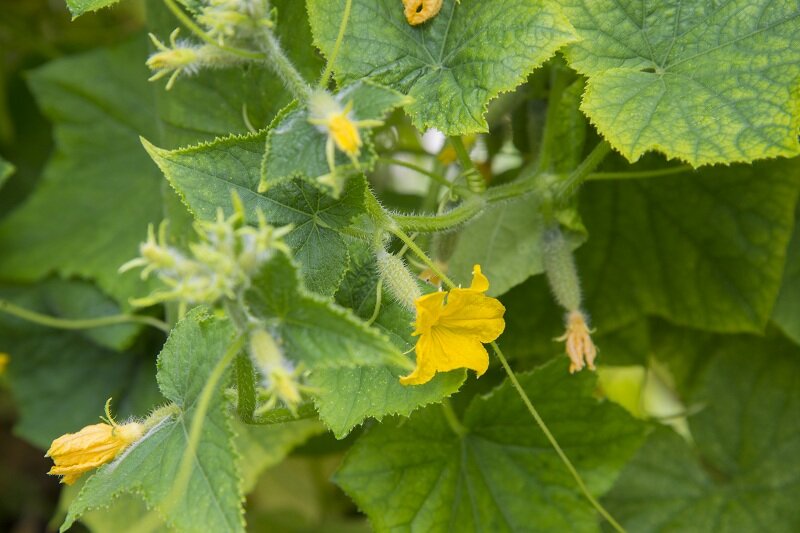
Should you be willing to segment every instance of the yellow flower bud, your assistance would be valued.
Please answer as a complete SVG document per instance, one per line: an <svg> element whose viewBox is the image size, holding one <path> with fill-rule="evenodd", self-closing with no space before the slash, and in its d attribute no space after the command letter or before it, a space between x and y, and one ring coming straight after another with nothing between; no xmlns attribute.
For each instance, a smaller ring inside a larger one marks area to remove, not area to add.
<svg viewBox="0 0 800 533"><path fill-rule="evenodd" d="M114 425L103 423L86 426L78 432L64 435L54 440L45 456L53 459L54 465L48 473L52 475L61 475L63 484L71 485L83 474L113 460L131 444L141 438L145 432L145 428L142 424L134 422L122 425Z"/></svg>
<svg viewBox="0 0 800 533"><path fill-rule="evenodd" d="M329 116L326 125L330 135L333 139L337 148L351 157L356 157L359 155L362 142L358 129L354 123L344 112L335 114Z"/></svg>

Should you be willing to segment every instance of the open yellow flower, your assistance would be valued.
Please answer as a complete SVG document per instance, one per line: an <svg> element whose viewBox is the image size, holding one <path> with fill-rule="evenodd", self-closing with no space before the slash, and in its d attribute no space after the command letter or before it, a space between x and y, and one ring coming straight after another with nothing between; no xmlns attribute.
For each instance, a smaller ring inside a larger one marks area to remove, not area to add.
<svg viewBox="0 0 800 533"><path fill-rule="evenodd" d="M54 440L45 456L53 459L54 465L48 473L52 475L63 475L62 482L68 485L72 484L83 474L113 460L117 456L131 444L141 438L144 433L144 425L135 422L122 425L102 423L86 426L76 433L66 434Z"/></svg>
<svg viewBox="0 0 800 533"><path fill-rule="evenodd" d="M446 292L436 292L416 299L417 318L413 335L419 336L416 346L416 369L410 374L399 379L403 385L418 385L430 381L437 372L463 368L474 369L479 377L487 370L489 362L488 353L482 344L494 341L503 332L505 325L503 317L505 308L499 301L484 294L489 289L489 280L482 274L480 265L474 265L472 284L468 289L456 288Z"/></svg>

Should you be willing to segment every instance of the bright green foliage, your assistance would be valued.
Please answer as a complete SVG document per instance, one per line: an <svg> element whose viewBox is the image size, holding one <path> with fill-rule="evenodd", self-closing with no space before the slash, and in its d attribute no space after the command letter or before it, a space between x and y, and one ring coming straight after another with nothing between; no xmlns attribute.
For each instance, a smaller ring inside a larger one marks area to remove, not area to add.
<svg viewBox="0 0 800 533"><path fill-rule="evenodd" d="M138 40L124 45L50 63L30 75L30 85L44 111L56 124L57 153L46 169L42 184L25 204L0 224L0 277L25 282L34 281L53 271L65 276L79 276L96 280L102 289L121 303L126 303L129 297L146 292L136 273L117 274L118 267L136 254L137 246L148 223L158 221L161 215L161 196L158 172L138 145L136 132L147 134L155 130L152 117L155 113L149 87L146 82L147 71L140 63L144 53L143 41Z"/></svg>
<svg viewBox="0 0 800 533"><path fill-rule="evenodd" d="M216 216L217 207L231 210L230 196L234 191L242 198L251 222L257 221L256 210L261 210L272 225L292 224L294 228L286 239L301 265L306 283L310 289L323 294L332 294L340 282L348 265L348 253L344 239L336 230L347 226L353 217L362 212L363 181L359 178L351 178L340 198L334 199L313 185L299 180L282 184L271 189L264 195L255 192L259 181L259 170L265 134L261 133L242 137L235 136L196 146L172 151L161 150L145 142L145 147L189 208L200 219L210 219Z"/></svg>
<svg viewBox="0 0 800 533"><path fill-rule="evenodd" d="M495 296L500 295L532 276L543 272L541 241L542 235L547 228L546 218L541 209L541 195L533 194L517 198L510 202L491 205L484 209L483 214L470 223L459 235L459 239L449 263L449 268L453 277L465 285L469 282L474 264L480 264L491 282L488 294ZM585 241L585 230L574 211L564 211L561 217L568 228L574 231L564 233L574 250Z"/></svg>
<svg viewBox="0 0 800 533"><path fill-rule="evenodd" d="M750 161L767 157L798 155L800 66L795 51L800 32L800 10L795 2L764 0L641 2L637 0L568 0L562 3L565 13L583 39L567 48L566 55L571 65L589 78L582 108L617 150L634 162L647 150L658 150L697 166L710 163Z"/></svg>
<svg viewBox="0 0 800 533"><path fill-rule="evenodd" d="M783 284L774 310L773 319L791 339L800 345L800 210L797 217L798 225L795 226L794 235L788 249L786 266L783 279Z"/></svg>
<svg viewBox="0 0 800 533"><path fill-rule="evenodd" d="M307 291L299 277L296 265L284 254L277 254L267 262L253 279L253 287L246 292L245 301L252 313L264 321L285 351L285 355L295 361L304 363L313 368L327 368L350 367L358 365L376 366L389 364L411 369L411 364L387 338L376 330L368 327L349 311L325 299Z"/></svg>
<svg viewBox="0 0 800 533"><path fill-rule="evenodd" d="M207 416L203 420L203 427L187 488L174 496L174 504L167 500L176 478L181 461L186 450L189 432L200 394L212 370L229 346L234 332L228 322L210 318L201 311L194 311L176 326L159 357L158 382L163 395L180 408L180 412L167 418L151 430L113 463L103 467L87 481L78 497L72 504L62 530L67 528L85 511L106 506L120 493L135 493L141 495L150 507L157 509L162 516L168 516L171 524L182 531L244 531L241 505L242 500L237 464L238 456L232 445L233 436L219 388L214 392Z"/></svg>
<svg viewBox="0 0 800 533"><path fill-rule="evenodd" d="M66 0L67 5L74 19L88 12L96 11L103 8L115 4L120 0Z"/></svg>
<svg viewBox="0 0 800 533"><path fill-rule="evenodd" d="M295 109L291 108L270 127L262 169L264 182L272 186L293 177L313 178L331 173L326 157L326 144L329 136L307 121L311 115L306 108ZM351 121L374 120L382 121L391 110L408 102L408 98L393 90L366 82L357 82L343 88L334 95L343 109L351 101L353 106ZM359 167L365 171L374 167L375 155L371 145L371 129L365 128L359 131L362 140L365 144L359 158ZM335 158L337 170L343 171L353 166L348 156L337 149Z"/></svg>
<svg viewBox="0 0 800 533"><path fill-rule="evenodd" d="M475 398L464 413L463 421L465 434L461 437L447 424L441 406L432 406L415 415L406 423L387 422L370 430L352 449L335 479L368 515L376 531L597 531L597 523L593 511L576 491L573 480L534 424L510 384L506 383L487 396ZM614 405L598 403L593 397L594 379L586 373L571 377L566 371L566 362L557 362L520 376L521 383L567 453L574 462L594 494L601 494L609 489L618 471L637 448L643 438L643 427Z"/></svg>
<svg viewBox="0 0 800 533"><path fill-rule="evenodd" d="M367 417L381 419L387 415L398 415L407 416L418 407L436 402L458 390L466 377L464 370L437 374L432 381L423 385L411 387L400 385L398 376L408 373L406 368L393 365L377 366L363 366L356 368L322 369L314 373L310 379L313 386L320 389L320 393L314 397L320 417L339 439L344 437ZM353 245L351 249L351 268L336 295L336 301L343 306L352 309L361 319L368 319L372 316L376 300L376 288L378 280L375 259L366 245ZM385 333L403 353L412 348L416 340L411 336L413 315L393 300L384 287L381 308L373 326Z"/></svg>
<svg viewBox="0 0 800 533"><path fill-rule="evenodd" d="M449 135L488 130L484 116L488 102L502 92L511 90L524 81L528 74L550 57L563 45L575 39L575 32L553 0L500 0L489 2L478 0L445 0L440 13L432 20L414 28L407 23L399 0L355 0L342 47L334 64L337 79L343 84L367 77L406 93L415 100L406 109L418 129L434 127ZM337 35L345 0L310 0L308 4L311 25L316 44L330 57Z"/></svg>
<svg viewBox="0 0 800 533"><path fill-rule="evenodd" d="M584 276L588 309L599 328L608 329L624 324L644 312L657 314L679 324L721 332L762 331L769 318L781 284L787 247L794 225L794 212L800 184L796 178L798 160L781 160L762 164L721 168L656 179L594 184L586 189L582 209L586 225L590 230L590 242L578 252L579 268Z"/></svg>
<svg viewBox="0 0 800 533"><path fill-rule="evenodd" d="M82 426L97 422L106 399L113 396L113 409L123 417L148 410L160 400L154 381L154 361L152 356L133 352L116 352L97 343L108 344L126 343L130 333L115 326L88 331L55 331L0 314L0 349L9 355L10 363L7 371L12 394L18 406L19 418L15 426L15 433L45 450L58 435L79 430ZM82 315L118 314L119 310L89 285L81 283L51 282L34 289L27 287L3 287L0 296L22 307L57 317L78 318ZM83 304L79 314L75 308L63 304L66 295Z"/></svg>
<svg viewBox="0 0 800 533"><path fill-rule="evenodd" d="M796 504L800 494L800 466L797 460L800 429L800 360L798 350L784 341L740 340L723 342L691 399L705 407L689 420L696 446L690 446L669 430L661 430L651 436L636 458L626 467L616 485L605 500L614 514L629 531L712 531L721 533L751 531L792 532L800 528L800 513Z"/></svg>

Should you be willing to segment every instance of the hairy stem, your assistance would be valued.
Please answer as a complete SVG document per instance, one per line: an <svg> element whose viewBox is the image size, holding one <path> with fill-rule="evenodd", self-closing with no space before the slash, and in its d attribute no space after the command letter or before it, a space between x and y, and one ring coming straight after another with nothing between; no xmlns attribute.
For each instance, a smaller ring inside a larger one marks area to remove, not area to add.
<svg viewBox="0 0 800 533"><path fill-rule="evenodd" d="M263 28L262 31L263 38L261 42L262 49L266 55L268 63L278 75L295 98L301 102L306 102L311 95L312 89L302 76L282 49L278 40L269 28Z"/></svg>
<svg viewBox="0 0 800 533"><path fill-rule="evenodd" d="M128 323L137 323L157 328L166 333L170 332L170 327L167 323L153 317L138 315L124 314L85 319L69 319L54 317L29 310L18 306L8 301L0 299L0 311L36 324L57 329L74 330L90 329Z"/></svg>

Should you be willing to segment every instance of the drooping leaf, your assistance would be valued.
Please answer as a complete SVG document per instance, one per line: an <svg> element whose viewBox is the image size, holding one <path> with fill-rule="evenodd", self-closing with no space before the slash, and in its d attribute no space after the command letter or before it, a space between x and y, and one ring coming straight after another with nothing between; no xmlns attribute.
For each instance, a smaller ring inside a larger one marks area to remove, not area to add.
<svg viewBox="0 0 800 533"><path fill-rule="evenodd" d="M337 438L342 438L368 417L380 419L388 415L408 416L419 407L436 402L458 390L465 379L465 372L461 370L438 374L429 382L420 386L405 386L400 384L398 377L407 373L407 369L394 365L345 368L319 369L310 376L310 384L319 390L314 399L321 419L334 433ZM335 297L337 302L350 309L361 318L367 320L372 316L376 303L377 265L369 247L360 242L351 245L351 267ZM400 351L405 352L413 347L415 339L411 337L413 317L411 313L394 301L384 287L380 311L373 324L390 338Z"/></svg>
<svg viewBox="0 0 800 533"><path fill-rule="evenodd" d="M362 212L363 180L357 177L349 179L339 199L332 198L311 184L298 180L273 187L263 195L256 192L259 180L261 156L266 132L241 137L235 136L217 140L212 143L170 151L159 149L144 141L145 147L194 215L201 219L214 218L218 206L231 212L231 194L234 190L242 199L251 222L257 222L256 211L261 210L272 225L293 224L293 230L286 238L302 268L306 284L316 292L329 295L334 293L348 265L348 252L343 238L334 230L346 227L354 216Z"/></svg>
<svg viewBox="0 0 800 533"><path fill-rule="evenodd" d="M19 411L19 419L15 427L16 434L45 450L54 438L97 421L108 398L113 396L113 409L121 418L145 412L161 400L154 384L155 365L152 358L136 352L116 352L93 341L92 337L80 331L54 330L0 314L0 335L2 351L8 353L10 360L8 371L10 388ZM82 284L66 287L66 282L45 283L37 287L3 287L2 297L23 308L59 318L58 300L65 294L95 302L82 310L109 309L108 301L98 301L96 293ZM110 345L126 339L110 327L94 330L94 336Z"/></svg>
<svg viewBox="0 0 800 533"><path fill-rule="evenodd" d="M486 131L487 125L484 116L488 102L502 92L510 91L523 82L528 74L551 56L563 45L575 39L575 33L556 3L550 0L508 0L489 2L478 0L445 0L440 13L424 24L412 28L404 18L402 4L393 0L354 0L344 40L334 64L337 79L343 84L367 77L406 93L415 100L406 109L418 129L434 127L449 135ZM345 0L312 0L308 2L310 21L316 43L329 58L337 36Z"/></svg>
<svg viewBox="0 0 800 533"><path fill-rule="evenodd" d="M787 254L787 262L783 277L783 282L773 315L773 319L789 338L800 344L800 210L798 210L797 221Z"/></svg>
<svg viewBox="0 0 800 533"><path fill-rule="evenodd" d="M0 278L25 282L38 280L54 270L63 276L76 276L95 279L103 291L126 305L129 297L147 292L136 273L118 274L117 267L134 256L147 224L158 221L161 215L161 197L158 171L138 144L137 135L155 132L154 107L142 60L146 55L143 39L125 44L51 62L29 76L30 86L45 114L54 121L57 150L34 194L0 224Z"/></svg>
<svg viewBox="0 0 800 533"><path fill-rule="evenodd" d="M421 531L442 530L465 531L597 531L597 521L594 512L577 490L574 481L531 419L513 388L507 382L487 396L474 398L463 417L464 435L458 435L446 422L440 406L431 406L399 424L388 421L369 430L351 449L335 479L366 513L377 531ZM643 427L614 405L598 403L593 397L594 379L587 374L570 376L563 361L520 376L521 383L594 494L601 494L610 488L618 472L638 447L643 437Z"/></svg>
<svg viewBox="0 0 800 533"><path fill-rule="evenodd" d="M712 163L747 162L768 157L797 155L800 149L796 135L800 126L800 93L798 87L800 68L794 45L800 37L800 8L796 3L759 0L660 2L641 2L637 0L569 0L561 3L567 16L583 39L569 46L565 52L571 65L589 78L582 107L601 132L622 155L633 161L649 150L658 150L696 166Z"/></svg>
<svg viewBox="0 0 800 533"><path fill-rule="evenodd" d="M187 447L190 428L200 395L212 371L228 348L232 340L233 330L229 323L211 318L197 309L176 325L159 358L158 382L164 396L180 408L179 413L166 418L149 431L117 460L101 468L86 482L77 499L73 501L61 530L65 530L86 511L107 506L121 493L135 493L142 496L149 508L154 509L176 529L189 532L214 531L244 531L241 491L237 466L238 456L232 444L233 437L221 392L225 383L224 377L212 395L186 489L177 494L172 505L167 501Z"/></svg>
<svg viewBox="0 0 800 533"><path fill-rule="evenodd" d="M245 294L245 301L253 314L262 320L285 351L286 356L294 361L306 363L312 369L342 367L391 365L410 368L414 365L379 331L369 327L350 312L327 299L315 295L305 289L296 266L285 254L277 253L263 265L261 269L252 279L252 286Z"/></svg>
<svg viewBox="0 0 800 533"><path fill-rule="evenodd" d="M697 173L655 179L593 184L585 189L582 201L582 213L587 227L591 229L589 242L578 252L579 270L583 276L587 307L599 329L613 329L644 313L658 314L678 324L720 332L761 332L770 316L781 282L788 244L794 224L794 211L800 184L796 178L798 160L780 160L761 164L710 169Z"/></svg>
<svg viewBox="0 0 800 533"><path fill-rule="evenodd" d="M326 146L328 135L309 122L310 114L307 108L296 108L288 111L273 124L268 135L262 170L264 183L274 185L293 177L313 179L331 172L326 157ZM359 81L341 89L334 95L343 108L351 101L353 107L351 119L355 121L364 120L383 120L391 110L406 103L408 99L396 91L367 82ZM376 156L371 145L371 129L362 127L359 132L364 143L359 160L359 167L366 172L373 167ZM335 158L337 170L342 171L353 167L349 158L337 148Z"/></svg>
<svg viewBox="0 0 800 533"><path fill-rule="evenodd" d="M796 502L800 494L800 467L796 459L799 452L800 419L796 416L800 406L800 360L797 348L782 340L738 339L718 344L715 356L691 398L691 402L704 406L697 414L688 418L696 446L692 447L671 431L664 429L653 434L625 470L604 501L614 515L627 530L640 532L663 531L731 532L754 531L792 532L800 528L800 514ZM704 358L712 357L713 353L704 353Z"/></svg>

